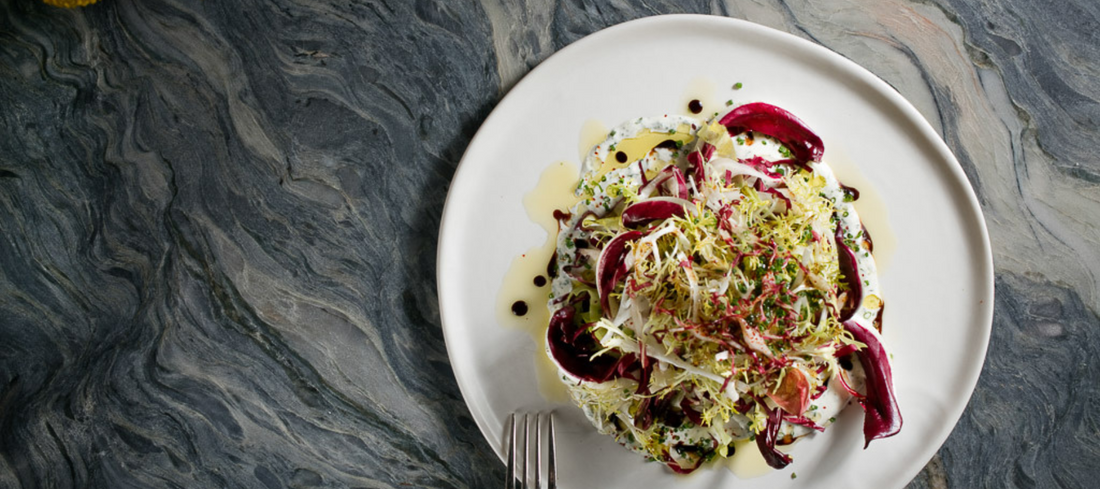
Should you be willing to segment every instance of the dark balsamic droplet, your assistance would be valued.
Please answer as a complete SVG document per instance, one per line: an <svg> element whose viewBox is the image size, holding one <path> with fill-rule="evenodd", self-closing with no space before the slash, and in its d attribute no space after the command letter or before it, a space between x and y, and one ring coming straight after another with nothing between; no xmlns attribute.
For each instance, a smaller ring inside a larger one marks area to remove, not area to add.
<svg viewBox="0 0 1100 489"><path fill-rule="evenodd" d="M627 157L626 153L622 152L623 151L618 151L615 156L617 161L620 163L624 163L626 162L628 157Z"/></svg>
<svg viewBox="0 0 1100 489"><path fill-rule="evenodd" d="M690 101L688 108L693 114L697 114L701 112L703 108L701 102L697 99Z"/></svg>
<svg viewBox="0 0 1100 489"><path fill-rule="evenodd" d="M512 306L511 309L514 314L518 316L524 316L528 312L528 308L527 304L523 301L515 301Z"/></svg>
<svg viewBox="0 0 1100 489"><path fill-rule="evenodd" d="M557 276L558 267L557 266L557 252L555 251L547 265L547 276L552 278Z"/></svg>
<svg viewBox="0 0 1100 489"><path fill-rule="evenodd" d="M534 285L538 287L541 287L546 285L547 281L546 277L539 275L534 278Z"/></svg>
<svg viewBox="0 0 1100 489"><path fill-rule="evenodd" d="M839 358L838 361L839 364L844 370L851 371L854 366L850 358L850 355L848 355Z"/></svg>

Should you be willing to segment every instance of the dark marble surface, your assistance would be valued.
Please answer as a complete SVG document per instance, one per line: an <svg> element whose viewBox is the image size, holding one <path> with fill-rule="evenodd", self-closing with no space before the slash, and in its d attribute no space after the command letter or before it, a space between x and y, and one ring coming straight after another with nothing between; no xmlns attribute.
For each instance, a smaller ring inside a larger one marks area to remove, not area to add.
<svg viewBox="0 0 1100 489"><path fill-rule="evenodd" d="M446 356L435 293L435 241L447 185L473 132L512 84L554 51L598 29L641 16L677 12L704 12L747 19L825 44L886 79L923 112L957 154L983 205L995 252L997 298L992 340L979 385L952 436L910 487L1094 487L1100 478L1100 302L1097 287L1100 274L1100 5L1088 0L1019 0L634 2L380 1L206 1L108 0L81 10L56 9L28 0L0 1L0 487L497 487L504 471L465 409Z"/></svg>

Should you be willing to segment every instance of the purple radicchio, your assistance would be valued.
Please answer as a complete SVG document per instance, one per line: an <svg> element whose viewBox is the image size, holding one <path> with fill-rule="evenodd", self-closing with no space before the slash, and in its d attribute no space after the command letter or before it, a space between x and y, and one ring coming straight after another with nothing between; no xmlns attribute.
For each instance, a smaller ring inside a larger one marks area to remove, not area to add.
<svg viewBox="0 0 1100 489"><path fill-rule="evenodd" d="M865 448L872 440L893 436L899 432L903 423L902 417L894 395L891 369L888 356L876 333L855 321L846 321L842 323L845 329L852 334L854 340L867 346L855 352L866 374L866 393L859 401L865 412L864 426Z"/></svg>
<svg viewBox="0 0 1100 489"><path fill-rule="evenodd" d="M627 254L627 244L643 236L641 231L628 231L618 235L605 246L598 257L596 269L596 283L601 307L604 315L610 317L611 313L609 302L609 296L619 282L627 274L628 270L625 261Z"/></svg>
<svg viewBox="0 0 1100 489"><path fill-rule="evenodd" d="M767 418L765 428L763 431L756 435L755 441L761 454L769 466L776 469L781 469L787 466L791 461L791 457L775 448L782 420L782 414L779 409L765 408L767 411Z"/></svg>
<svg viewBox="0 0 1100 489"><path fill-rule="evenodd" d="M700 184L706 181L705 163L711 159L716 149L713 145L704 142L701 150L688 153L687 160L690 165L690 172L694 177L695 181Z"/></svg>
<svg viewBox="0 0 1100 489"><path fill-rule="evenodd" d="M793 206L789 197L783 194L783 192L775 188L765 186L763 180L758 179L755 186L756 192L768 194L774 197L772 200L782 201L785 205L783 213L793 208Z"/></svg>
<svg viewBox="0 0 1100 489"><path fill-rule="evenodd" d="M687 184L682 172L674 165L669 165L663 169L653 178L647 181L638 191L639 195L644 196L650 196L655 190L661 194L683 199L689 199L689 187Z"/></svg>
<svg viewBox="0 0 1100 489"><path fill-rule="evenodd" d="M754 156L747 159L740 159L739 162L749 166L763 173L772 179L777 180L782 179L784 176L776 171L776 166L780 163L787 162L791 160L783 160L778 162L766 160L759 156Z"/></svg>
<svg viewBox="0 0 1100 489"><path fill-rule="evenodd" d="M566 305L554 313L550 320L547 336L550 353L558 365L571 374L584 380L595 382L601 382L608 378L616 366L617 360L611 356L591 357L600 350L600 345L583 324L578 325L575 320L576 314L574 306Z"/></svg>
<svg viewBox="0 0 1100 489"><path fill-rule="evenodd" d="M683 174L678 167L671 165L667 168L671 168L672 177L665 182L665 188L669 196L680 198L685 200L689 198L689 187L687 184Z"/></svg>
<svg viewBox="0 0 1100 489"><path fill-rule="evenodd" d="M667 219L674 216L681 217L685 216L685 205L691 202L682 199L667 197L655 197L635 203L623 210L622 217L622 222L624 226L632 228L642 226L658 220Z"/></svg>
<svg viewBox="0 0 1100 489"><path fill-rule="evenodd" d="M862 281L858 269L858 264L854 252L845 244L842 231L838 228L835 238L838 254L838 262L840 271L843 276L843 283L849 288L845 293L845 299L841 307L838 320L842 322L849 320L858 308L862 298Z"/></svg>
<svg viewBox="0 0 1100 489"><path fill-rule="evenodd" d="M571 305L567 305L554 313L550 320L547 336L550 353L556 363L569 374L586 381L599 383L621 377L639 379L639 363L635 354L629 353L618 358L608 355L593 358L594 354L602 349L596 338L584 324L576 324L576 309Z"/></svg>
<svg viewBox="0 0 1100 489"><path fill-rule="evenodd" d="M728 113L719 122L726 127L731 135L751 131L771 136L783 143L790 151L795 161L801 163L821 160L824 149L821 139L799 119L791 113L781 108L765 103L749 103L741 106Z"/></svg>

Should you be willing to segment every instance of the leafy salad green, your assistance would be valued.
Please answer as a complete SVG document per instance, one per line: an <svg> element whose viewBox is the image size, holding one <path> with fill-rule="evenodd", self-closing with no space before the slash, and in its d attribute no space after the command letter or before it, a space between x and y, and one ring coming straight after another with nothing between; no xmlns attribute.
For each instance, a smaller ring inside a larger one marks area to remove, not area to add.
<svg viewBox="0 0 1100 489"><path fill-rule="evenodd" d="M902 423L893 398L888 360L877 335L882 309L870 240L851 203L859 193L841 185L821 160L821 140L786 110L765 104L748 104L708 122L681 116L636 119L620 126L591 152L576 191L583 200L560 218L547 347L575 401L600 431L678 472L687 473L716 458L731 456L737 441L753 439L770 466L783 468L791 459L776 447L829 426L852 397L867 410L866 441L895 434Z"/></svg>

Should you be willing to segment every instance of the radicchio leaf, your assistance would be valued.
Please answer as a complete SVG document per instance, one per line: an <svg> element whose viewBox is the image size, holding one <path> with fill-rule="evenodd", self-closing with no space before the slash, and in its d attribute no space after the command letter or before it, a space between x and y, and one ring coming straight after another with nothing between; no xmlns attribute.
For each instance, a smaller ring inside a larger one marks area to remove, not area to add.
<svg viewBox="0 0 1100 489"><path fill-rule="evenodd" d="M682 217L686 214L684 204L689 201L664 197L657 197L635 203L623 210L622 217L622 222L625 227L636 227L643 226L657 220L667 219L674 216Z"/></svg>
<svg viewBox="0 0 1100 489"><path fill-rule="evenodd" d="M690 398L686 396L680 401L680 409L691 422L698 426L704 426L704 422L702 418L702 414L693 407Z"/></svg>
<svg viewBox="0 0 1100 489"><path fill-rule="evenodd" d="M744 175L756 178L766 186L771 187L781 183L783 176L769 170L762 170L759 166L751 164L751 160L741 160L737 161L727 158L719 157L713 159L708 165L714 178L728 182L735 176Z"/></svg>
<svg viewBox="0 0 1100 489"><path fill-rule="evenodd" d="M773 409L765 407L767 411L767 419L765 429L757 435L755 439L758 449L768 465L776 469L781 469L785 467L792 461L790 456L776 449L776 444L782 420L781 411L777 409Z"/></svg>
<svg viewBox="0 0 1100 489"><path fill-rule="evenodd" d="M662 396L649 396L644 398L638 406L637 411L634 417L634 426L641 430L646 430L650 428L656 420L661 419L664 425L676 427L682 422L682 415L673 411L673 393L671 392Z"/></svg>
<svg viewBox="0 0 1100 489"><path fill-rule="evenodd" d="M852 344L848 344L838 348L834 354L834 357L841 358L845 357L858 350L857 346ZM845 368L850 370L850 366Z"/></svg>
<svg viewBox="0 0 1100 489"><path fill-rule="evenodd" d="M547 336L550 353L557 364L570 374L587 381L602 382L609 378L616 369L618 360L610 356L601 356L593 359L591 355L600 350L600 345L584 325L578 325L575 321L576 312L573 306L567 305L553 313L550 321Z"/></svg>
<svg viewBox="0 0 1100 489"><path fill-rule="evenodd" d="M709 161L713 155L716 149L713 145L704 142L701 150L688 153L687 160L691 166L691 171L696 182L700 184L706 181L705 163Z"/></svg>
<svg viewBox="0 0 1100 489"><path fill-rule="evenodd" d="M813 421L805 417L801 416L783 416L783 421L788 423L798 425L821 432L824 432L825 428L819 425Z"/></svg>
<svg viewBox="0 0 1100 489"><path fill-rule="evenodd" d="M689 187L687 184L682 172L675 166L671 165L665 169L670 169L671 177L664 182L664 186L669 196L680 198L685 200L689 198Z"/></svg>
<svg viewBox="0 0 1100 489"><path fill-rule="evenodd" d="M858 266L854 252L844 243L843 233L838 227L836 238L836 244L838 252L838 262L840 271L848 288L845 301L842 305L838 320L842 322L849 320L858 308L862 299L862 282L858 270Z"/></svg>
<svg viewBox="0 0 1100 489"><path fill-rule="evenodd" d="M783 201L785 204L785 212L793 208L790 198L783 194L780 190L765 186L763 180L757 180L755 188L759 192L768 194L773 196L777 199Z"/></svg>
<svg viewBox="0 0 1100 489"><path fill-rule="evenodd" d="M610 317L609 296L615 287L628 271L625 263L627 243L635 240L644 235L639 231L629 231L618 235L609 242L601 252L597 261L596 274L596 286L604 316Z"/></svg>
<svg viewBox="0 0 1100 489"><path fill-rule="evenodd" d="M787 161L775 162L766 160L758 156L754 156L747 159L738 159L740 163L745 164L765 174L773 179L782 179L783 175L777 173L775 168L777 164Z"/></svg>
<svg viewBox="0 0 1100 489"><path fill-rule="evenodd" d="M638 193L641 196L646 197L650 195L655 191L659 192L664 195L680 198L685 200L689 198L689 188L682 173L676 165L669 165L660 171L651 179L639 188Z"/></svg>
<svg viewBox="0 0 1100 489"><path fill-rule="evenodd" d="M846 321L842 323L845 329L852 334L854 340L867 345L856 353L866 375L866 395L859 401L865 412L864 426L865 448L872 440L892 436L899 432L903 423L902 417L894 395L891 369L888 356L877 335L869 329L854 321Z"/></svg>
<svg viewBox="0 0 1100 489"><path fill-rule="evenodd" d="M791 113L781 108L765 103L749 103L741 106L728 113L719 122L726 127L731 135L738 134L747 131L753 131L773 137L783 143L791 152L796 162L820 161L824 150L822 140L799 119Z"/></svg>

